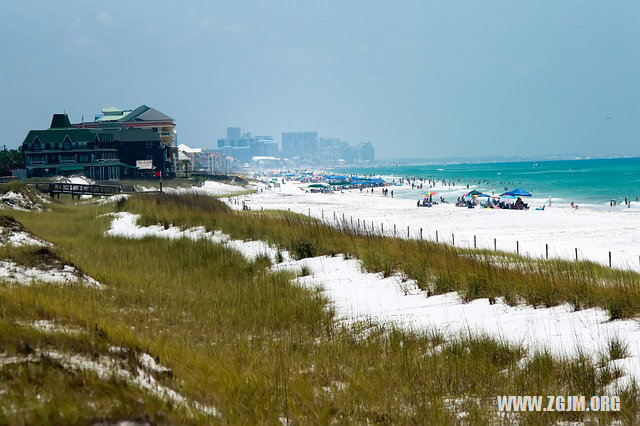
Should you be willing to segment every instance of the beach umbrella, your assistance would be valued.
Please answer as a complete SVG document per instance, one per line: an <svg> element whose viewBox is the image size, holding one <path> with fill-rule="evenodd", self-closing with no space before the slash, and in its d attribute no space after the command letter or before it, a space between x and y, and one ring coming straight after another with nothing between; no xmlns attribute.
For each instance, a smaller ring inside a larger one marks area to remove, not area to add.
<svg viewBox="0 0 640 426"><path fill-rule="evenodd" d="M429 191L425 192L421 195L426 197L431 196L437 194L435 191Z"/></svg>
<svg viewBox="0 0 640 426"><path fill-rule="evenodd" d="M317 183L313 184L312 184L307 187L311 188L325 188L326 186L325 184Z"/></svg>
<svg viewBox="0 0 640 426"><path fill-rule="evenodd" d="M481 191L473 190L463 195L463 197L472 196L482 195Z"/></svg>
<svg viewBox="0 0 640 426"><path fill-rule="evenodd" d="M506 192L500 195L504 196L523 197L531 197L532 195L528 192L525 190L521 188L516 188L516 189L509 191Z"/></svg>

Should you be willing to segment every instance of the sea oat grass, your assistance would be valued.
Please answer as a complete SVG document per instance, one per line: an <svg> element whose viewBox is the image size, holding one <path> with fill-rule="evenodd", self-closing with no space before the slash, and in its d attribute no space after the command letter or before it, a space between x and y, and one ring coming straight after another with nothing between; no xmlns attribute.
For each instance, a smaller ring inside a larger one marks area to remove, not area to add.
<svg viewBox="0 0 640 426"><path fill-rule="evenodd" d="M322 292L293 284L294 274L270 272L265 258L250 262L235 251L207 241L111 238L104 235L116 206L98 206L64 200L52 204L48 212L11 212L32 233L55 244L52 252L103 283L103 290L78 286L0 284L0 351L10 355L48 348L99 355L116 346L148 353L173 371L160 381L190 399L219 408L220 417L194 416L186 410L118 380L100 380L94 374L70 372L54 362L0 366L1 391L11 394L0 410L2 423L90 423L98 421L140 420L155 423L191 423L272 424L288 420L301 424L351 423L452 424L467 419L474 424L506 421L496 413L495 395L601 394L615 374L605 374L590 361L528 355L532 349L481 336L447 335L431 330L413 333L371 323L346 323L337 318ZM510 294L527 302L527 287L542 288L550 278L560 290L554 300L569 300L566 276L579 283L581 272L562 264L554 268L538 261L513 268L495 265L487 255L419 241L401 241L373 235L360 235L351 227L340 231L303 216L279 212L235 212L211 198L194 195L166 196L134 196L122 207L142 215L142 223L208 227L242 239L262 239L291 252L300 241L312 241L317 254L340 253L358 257L378 246L385 255L369 259L371 271L402 271L436 292L457 291L470 299ZM623 391L622 413L541 413L513 415L506 422L553 423L572 419L608 423L617 420L637 422L638 398L632 391ZM590 267L590 281L585 281L589 304L607 303L609 282L622 275ZM84 333L74 336L32 330L28 324L42 319L80 328ZM3 254L25 262L30 249L6 250ZM622 301L627 310L636 294L630 287Z"/></svg>

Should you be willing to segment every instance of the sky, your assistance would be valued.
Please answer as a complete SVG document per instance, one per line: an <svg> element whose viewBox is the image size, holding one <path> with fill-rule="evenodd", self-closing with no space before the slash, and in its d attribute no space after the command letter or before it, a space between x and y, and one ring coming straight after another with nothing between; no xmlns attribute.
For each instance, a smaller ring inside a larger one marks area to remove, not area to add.
<svg viewBox="0 0 640 426"><path fill-rule="evenodd" d="M230 125L280 139L281 132L315 130L322 136L341 138L353 144L369 140L376 149L376 158L575 155L640 155L640 2L633 0L590 1L580 0L413 0L379 1L373 0L175 1L3 0L0 4L0 122L6 147L17 147L30 129L48 128L53 113L67 111L72 122L91 119L103 107L114 105L132 109L145 103L175 118L179 142L195 147L213 146Z"/></svg>

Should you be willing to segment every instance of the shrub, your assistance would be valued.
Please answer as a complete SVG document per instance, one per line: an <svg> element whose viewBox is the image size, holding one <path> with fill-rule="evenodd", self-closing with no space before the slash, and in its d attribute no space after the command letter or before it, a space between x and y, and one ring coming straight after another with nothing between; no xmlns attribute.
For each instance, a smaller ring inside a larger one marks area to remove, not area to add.
<svg viewBox="0 0 640 426"><path fill-rule="evenodd" d="M607 346L607 350L609 355L610 360L615 360L625 358L629 356L629 352L628 345L618 337L613 337L615 338L610 339Z"/></svg>
<svg viewBox="0 0 640 426"><path fill-rule="evenodd" d="M317 250L316 244L314 242L306 240L302 240L294 243L292 251L292 256L296 259L300 260L301 259L308 258L316 256Z"/></svg>
<svg viewBox="0 0 640 426"><path fill-rule="evenodd" d="M306 266L302 266L298 275L300 277L302 277L310 275L311 273L310 269Z"/></svg>

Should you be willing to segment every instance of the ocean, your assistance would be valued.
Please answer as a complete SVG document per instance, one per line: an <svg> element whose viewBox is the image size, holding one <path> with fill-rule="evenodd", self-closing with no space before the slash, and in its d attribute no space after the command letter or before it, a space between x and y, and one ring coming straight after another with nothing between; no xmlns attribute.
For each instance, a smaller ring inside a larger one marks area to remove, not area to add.
<svg viewBox="0 0 640 426"><path fill-rule="evenodd" d="M390 177L417 177L452 180L456 181L456 187L446 188L447 201L452 201L449 197L464 194L467 183L472 188L483 192L501 194L506 188L511 189L522 187L532 194L532 202L540 204L547 202L551 198L553 203L566 204L574 202L581 206L593 208L609 208L611 198L617 200L620 206L624 207L624 198L628 197L632 202L632 207L640 208L640 201L636 203L636 197L640 197L640 158L626 158L622 159L600 159L576 160L509 162L414 165L390 167L351 167L338 169L340 173L369 174ZM416 197L420 191L415 190L409 193L401 193L401 197Z"/></svg>

